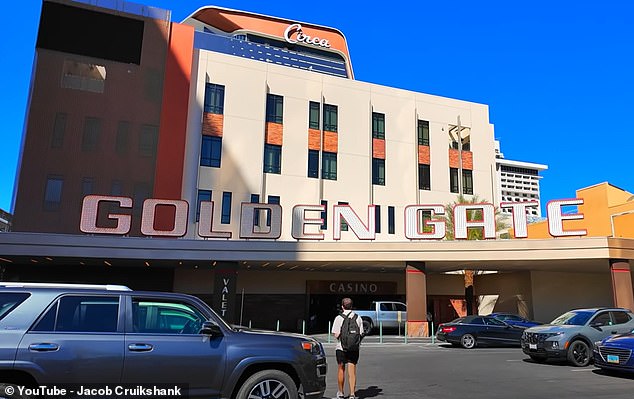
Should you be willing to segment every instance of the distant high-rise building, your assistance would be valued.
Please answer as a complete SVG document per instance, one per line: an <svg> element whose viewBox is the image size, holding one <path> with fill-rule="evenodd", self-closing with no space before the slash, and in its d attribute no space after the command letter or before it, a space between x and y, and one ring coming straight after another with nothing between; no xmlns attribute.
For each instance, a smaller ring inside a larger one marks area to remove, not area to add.
<svg viewBox="0 0 634 399"><path fill-rule="evenodd" d="M541 199L539 182L542 178L539 173L544 170L548 169L548 165L505 159L500 149L499 141L495 140L497 182L497 190L499 202L507 202L538 201L538 206L528 210L529 218L541 218ZM512 211L510 208L502 208L501 213L510 215Z"/></svg>
<svg viewBox="0 0 634 399"><path fill-rule="evenodd" d="M12 230L11 229L11 225L12 215L4 210L0 209L0 232L4 232Z"/></svg>

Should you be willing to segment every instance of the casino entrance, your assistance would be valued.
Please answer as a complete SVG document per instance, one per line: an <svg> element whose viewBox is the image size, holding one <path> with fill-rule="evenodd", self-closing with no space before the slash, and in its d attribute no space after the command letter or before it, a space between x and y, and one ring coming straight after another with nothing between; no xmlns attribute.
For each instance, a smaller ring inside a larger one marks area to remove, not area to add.
<svg viewBox="0 0 634 399"><path fill-rule="evenodd" d="M373 301L396 301L405 302L405 294L398 294L398 284L394 281L355 281L333 280L306 280L307 305L306 314L308 315L307 332L313 334L326 333L329 325L340 312L340 301L345 297L352 298L354 305L354 309L363 310L369 310Z"/></svg>

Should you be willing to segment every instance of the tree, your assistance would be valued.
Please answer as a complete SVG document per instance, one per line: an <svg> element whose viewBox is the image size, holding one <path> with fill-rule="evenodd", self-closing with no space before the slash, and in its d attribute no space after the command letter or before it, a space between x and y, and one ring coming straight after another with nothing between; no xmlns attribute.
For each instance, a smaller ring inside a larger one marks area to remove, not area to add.
<svg viewBox="0 0 634 399"><path fill-rule="evenodd" d="M454 202L445 205L445 213L444 220L446 224L446 234L445 239L450 240L454 240L454 206L461 204L476 204L485 203L488 201L480 199L478 195L474 195L468 200L464 195L459 194ZM470 269L464 269L465 300L468 315L473 314L473 283L475 271ZM469 228L467 232L467 240L480 240L484 239L484 233L482 228ZM495 209L496 231L504 230L508 227L502 219L500 210L496 207ZM467 210L467 220L470 221L482 220L482 210Z"/></svg>

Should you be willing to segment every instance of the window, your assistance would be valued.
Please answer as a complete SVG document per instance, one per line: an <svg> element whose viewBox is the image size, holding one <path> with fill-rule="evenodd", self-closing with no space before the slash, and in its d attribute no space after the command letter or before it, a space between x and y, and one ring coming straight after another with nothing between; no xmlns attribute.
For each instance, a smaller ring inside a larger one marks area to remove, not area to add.
<svg viewBox="0 0 634 399"><path fill-rule="evenodd" d="M431 189L430 178L430 165L423 164L419 164L418 173L418 188L421 190L429 190Z"/></svg>
<svg viewBox="0 0 634 399"><path fill-rule="evenodd" d="M320 129L319 123L320 115L320 103L311 101L309 104L309 128L312 129Z"/></svg>
<svg viewBox="0 0 634 399"><path fill-rule="evenodd" d="M318 178L319 172L319 151L315 150L308 150L308 177L314 178Z"/></svg>
<svg viewBox="0 0 634 399"><path fill-rule="evenodd" d="M346 221L342 218L341 217L340 224L340 231L348 231L348 225ZM347 205L350 203L346 202L338 202L339 205Z"/></svg>
<svg viewBox="0 0 634 399"><path fill-rule="evenodd" d="M323 224L321 225L321 229L323 230L327 230L327 225L328 225L327 221L328 217L328 201L324 200L321 200L321 205L325 206L324 207L324 211L321 212L321 217L323 220Z"/></svg>
<svg viewBox="0 0 634 399"><path fill-rule="evenodd" d="M630 321L630 316L625 312L617 311L613 311L615 312L611 312L615 324L622 324L626 323Z"/></svg>
<svg viewBox="0 0 634 399"><path fill-rule="evenodd" d="M332 153L323 151L322 154L322 178L330 180L337 180L337 153Z"/></svg>
<svg viewBox="0 0 634 399"><path fill-rule="evenodd" d="M393 206L389 206L388 209L388 234L395 234L395 209Z"/></svg>
<svg viewBox="0 0 634 399"><path fill-rule="evenodd" d="M202 141L201 156L200 165L203 166L214 167L219 168L221 165L222 143L222 138L220 137L202 135Z"/></svg>
<svg viewBox="0 0 634 399"><path fill-rule="evenodd" d="M133 332L147 334L199 334L203 323L207 319L201 311L188 303L179 301L171 301L160 298L142 298L134 297L132 300L132 310Z"/></svg>
<svg viewBox="0 0 634 399"><path fill-rule="evenodd" d="M133 191L133 213L136 215L140 214L143 206L143 202L148 198L150 198L151 191L149 185L146 183L135 183Z"/></svg>
<svg viewBox="0 0 634 399"><path fill-rule="evenodd" d="M450 192L454 193L458 193L459 192L458 173L458 169L454 168L450 168Z"/></svg>
<svg viewBox="0 0 634 399"><path fill-rule="evenodd" d="M268 173L281 174L281 146L269 144L265 144L264 151L264 165L263 172Z"/></svg>
<svg viewBox="0 0 634 399"><path fill-rule="evenodd" d="M471 323L466 323L468 324L483 325L485 324L483 319L481 317L477 317L473 319L472 319Z"/></svg>
<svg viewBox="0 0 634 399"><path fill-rule="evenodd" d="M83 198L88 195L90 195L94 193L94 179L92 178L87 177L82 179L82 198Z"/></svg>
<svg viewBox="0 0 634 399"><path fill-rule="evenodd" d="M254 210L254 224L255 226L259 226L259 221L260 211L258 210ZM251 194L251 198L250 202L252 203L256 203L256 204L260 202L260 198L259 194Z"/></svg>
<svg viewBox="0 0 634 399"><path fill-rule="evenodd" d="M196 213L196 222L198 222L200 218L200 210L201 202L206 201L211 201L212 197L212 191L208 190L198 190L197 202Z"/></svg>
<svg viewBox="0 0 634 399"><path fill-rule="evenodd" d="M27 293L0 293L0 320L7 315L18 306L31 295Z"/></svg>
<svg viewBox="0 0 634 399"><path fill-rule="evenodd" d="M139 143L139 152L141 156L148 157L152 157L156 156L158 141L158 127L153 125L142 125Z"/></svg>
<svg viewBox="0 0 634 399"><path fill-rule="evenodd" d="M44 203L44 209L48 211L54 211L59 210L60 206L63 186L64 181L62 177L56 176L48 176L45 188Z"/></svg>
<svg viewBox="0 0 634 399"><path fill-rule="evenodd" d="M60 148L63 146L63 142L65 133L67 118L67 114L63 113L57 113L55 117L51 142L51 148Z"/></svg>
<svg viewBox="0 0 634 399"><path fill-rule="evenodd" d="M498 320L494 318L486 318L484 319L487 325L502 327L506 327L508 325L502 321Z"/></svg>
<svg viewBox="0 0 634 399"><path fill-rule="evenodd" d="M463 170L462 172L463 184L463 190L464 194L474 195L473 194L473 180L472 171L470 170Z"/></svg>
<svg viewBox="0 0 634 399"><path fill-rule="evenodd" d="M266 121L280 124L283 123L283 97L278 95L271 94L267 94L266 115Z"/></svg>
<svg viewBox="0 0 634 399"><path fill-rule="evenodd" d="M381 210L380 205L375 205L375 209L374 207L375 213L375 232L377 233L381 233Z"/></svg>
<svg viewBox="0 0 634 399"><path fill-rule="evenodd" d="M128 151L129 134L130 128L130 123L125 121L120 121L118 124L115 145L115 150L117 154L126 154Z"/></svg>
<svg viewBox="0 0 634 399"><path fill-rule="evenodd" d="M280 197L278 196L274 196L270 195L269 194L267 203L270 204L280 204ZM271 224L271 212L269 211L267 211L267 223L266 221L267 226L270 226Z"/></svg>
<svg viewBox="0 0 634 399"><path fill-rule="evenodd" d="M385 115L380 113L372 112L372 134L373 138L381 139L385 139Z"/></svg>
<svg viewBox="0 0 634 399"><path fill-rule="evenodd" d="M104 91L106 76L106 70L105 66L80 62L73 60L64 60L61 86L62 88L66 88L91 92L96 93L103 93Z"/></svg>
<svg viewBox="0 0 634 399"><path fill-rule="evenodd" d="M71 296L69 295L61 298L50 308L38 322L33 330L38 331L75 332L117 332L119 309L119 296Z"/></svg>
<svg viewBox="0 0 634 399"><path fill-rule="evenodd" d="M232 193L230 192L223 192L222 203L221 223L224 224L230 224L231 220L231 211Z"/></svg>
<svg viewBox="0 0 634 399"><path fill-rule="evenodd" d="M385 185L385 159L373 158L372 161L372 184L377 185Z"/></svg>
<svg viewBox="0 0 634 399"><path fill-rule="evenodd" d="M609 312L604 312L599 314L591 321L591 325L602 326L609 325L613 324L612 323Z"/></svg>
<svg viewBox="0 0 634 399"><path fill-rule="evenodd" d="M204 112L215 114L223 114L224 108L224 95L225 87L222 85L214 84L210 83L206 83L205 90L204 108Z"/></svg>
<svg viewBox="0 0 634 399"><path fill-rule="evenodd" d="M82 139L82 151L95 151L98 145L101 128L101 119L89 117L85 119L84 128Z"/></svg>
<svg viewBox="0 0 634 399"><path fill-rule="evenodd" d="M122 182L119 180L113 180L111 183L111 187L110 194L113 196L121 196L122 192Z"/></svg>
<svg viewBox="0 0 634 399"><path fill-rule="evenodd" d="M324 104L324 131L334 132L338 132L338 108L334 105Z"/></svg>
<svg viewBox="0 0 634 399"><path fill-rule="evenodd" d="M418 121L418 144L421 145L429 146L429 121L419 120Z"/></svg>

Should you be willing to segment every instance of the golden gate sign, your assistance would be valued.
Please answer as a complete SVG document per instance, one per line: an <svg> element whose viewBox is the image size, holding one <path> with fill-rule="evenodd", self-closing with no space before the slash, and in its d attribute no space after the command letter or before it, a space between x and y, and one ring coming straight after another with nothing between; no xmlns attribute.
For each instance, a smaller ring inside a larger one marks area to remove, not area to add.
<svg viewBox="0 0 634 399"><path fill-rule="evenodd" d="M189 214L189 203L183 200L145 199L141 219L141 234L148 236L181 237L186 234ZM241 203L240 224L240 239L280 239L282 224L282 207L278 204ZM108 219L117 222L115 227L98 226L98 212L101 204L106 202L115 203L122 209L129 209L133 207L133 200L128 197L88 195L83 199L80 228L83 233L124 235L130 232L132 215L120 213L108 213ZM441 205L411 205L404 208L404 234L408 240L439 240L444 238L446 234L445 220L434 218L436 216L445 216L445 208ZM454 232L455 239L467 239L467 233L469 228L481 228L485 239L496 239L495 205L488 203L477 204L458 204L453 208ZM357 214L350 205L333 205L333 240L341 240L341 221L345 221L351 230L359 240L376 240L374 205L367 205L367 224ZM325 235L320 228L323 223L321 213L327 209L322 205L297 205L292 209L291 234L295 240L325 240ZM583 199L574 199L554 200L547 203L547 211L549 232L553 237L576 236L587 236L587 230L563 230L563 220L583 220L583 214L564 214L562 210L563 206L574 206L583 204ZM214 230L213 218L214 202L203 200L200 204L200 216L198 224L198 236L205 238L231 238L232 232ZM512 209L513 226L516 238L527 238L527 209L538 206L536 201L500 203L500 207ZM160 207L174 207L173 229L169 230L159 230L155 228L156 209ZM270 226L257 226L255 215L256 210L267 212L270 218L259 218L260 221L270 219ZM468 220L467 212L476 210L482 214L482 220ZM424 221L421 216L422 212L431 212L432 218Z"/></svg>

